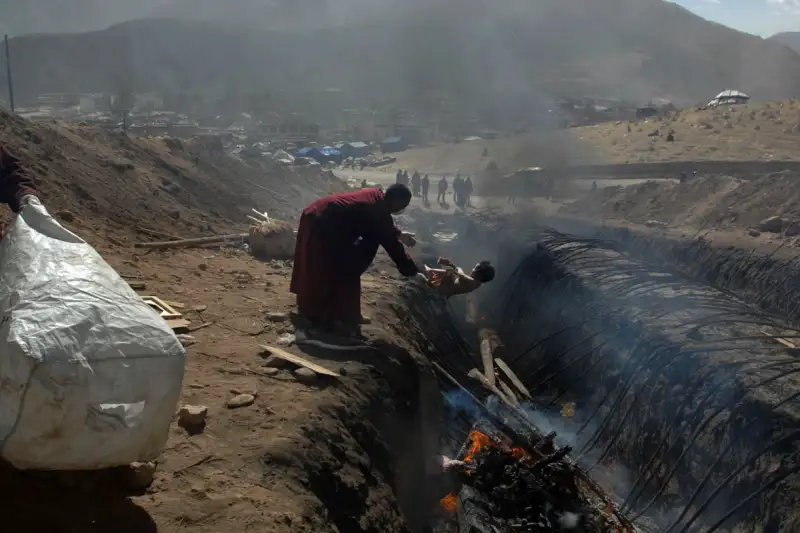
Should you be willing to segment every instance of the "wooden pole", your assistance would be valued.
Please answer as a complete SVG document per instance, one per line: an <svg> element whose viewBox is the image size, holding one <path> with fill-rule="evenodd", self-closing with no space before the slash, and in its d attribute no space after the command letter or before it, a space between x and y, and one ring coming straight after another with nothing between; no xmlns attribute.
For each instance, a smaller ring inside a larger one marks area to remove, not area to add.
<svg viewBox="0 0 800 533"><path fill-rule="evenodd" d="M199 246L235 240L248 239L249 233L241 233L239 234L233 234L209 237L186 239L174 241L139 243L135 243L134 247L139 248L162 249Z"/></svg>
<svg viewBox="0 0 800 533"><path fill-rule="evenodd" d="M11 112L15 112L15 106L11 65L10 56L9 41L7 33L4 37L5 52L8 89L9 101Z"/></svg>
<svg viewBox="0 0 800 533"><path fill-rule="evenodd" d="M494 349L493 346L493 339L496 337L493 331L486 329L481 329L479 333L480 339L480 352L482 360L485 378L493 385L496 385L496 381L494 369L493 356Z"/></svg>

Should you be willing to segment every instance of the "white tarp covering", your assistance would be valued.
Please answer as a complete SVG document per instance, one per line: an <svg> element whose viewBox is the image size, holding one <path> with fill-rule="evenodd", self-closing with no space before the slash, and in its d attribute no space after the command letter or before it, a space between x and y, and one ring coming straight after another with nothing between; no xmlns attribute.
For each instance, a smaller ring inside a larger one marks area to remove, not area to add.
<svg viewBox="0 0 800 533"><path fill-rule="evenodd" d="M24 207L0 243L0 456L20 469L97 469L156 459L163 449L180 394L184 370L185 351L169 327L87 243L58 224L36 199Z"/></svg>

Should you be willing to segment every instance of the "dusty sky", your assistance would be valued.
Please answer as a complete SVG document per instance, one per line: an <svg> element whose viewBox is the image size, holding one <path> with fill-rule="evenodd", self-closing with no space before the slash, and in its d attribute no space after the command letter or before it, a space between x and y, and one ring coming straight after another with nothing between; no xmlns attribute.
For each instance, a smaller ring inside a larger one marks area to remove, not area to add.
<svg viewBox="0 0 800 533"><path fill-rule="evenodd" d="M788 31L800 31L800 0L672 0L705 18L745 32L767 37L779 32Z"/></svg>

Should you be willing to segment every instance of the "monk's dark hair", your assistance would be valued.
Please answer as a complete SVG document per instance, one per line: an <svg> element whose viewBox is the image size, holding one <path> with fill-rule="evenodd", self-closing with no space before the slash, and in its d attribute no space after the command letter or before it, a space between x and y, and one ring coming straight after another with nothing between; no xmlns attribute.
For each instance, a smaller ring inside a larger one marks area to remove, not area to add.
<svg viewBox="0 0 800 533"><path fill-rule="evenodd" d="M487 259L478 263L473 272L474 279L482 283L486 283L492 281L495 276L495 270L491 263Z"/></svg>
<svg viewBox="0 0 800 533"><path fill-rule="evenodd" d="M391 205L407 205L411 202L412 194L409 188L402 184L395 183L389 186L384 193L385 200Z"/></svg>

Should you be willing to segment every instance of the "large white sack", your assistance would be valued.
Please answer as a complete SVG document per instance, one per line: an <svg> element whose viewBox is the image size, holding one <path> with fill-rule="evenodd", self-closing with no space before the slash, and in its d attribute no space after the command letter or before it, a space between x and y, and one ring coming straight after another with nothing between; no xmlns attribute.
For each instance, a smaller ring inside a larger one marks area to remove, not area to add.
<svg viewBox="0 0 800 533"><path fill-rule="evenodd" d="M24 207L0 243L0 455L20 469L96 469L155 459L163 449L180 394L186 353L171 329L87 243L58 224L36 199Z"/></svg>

